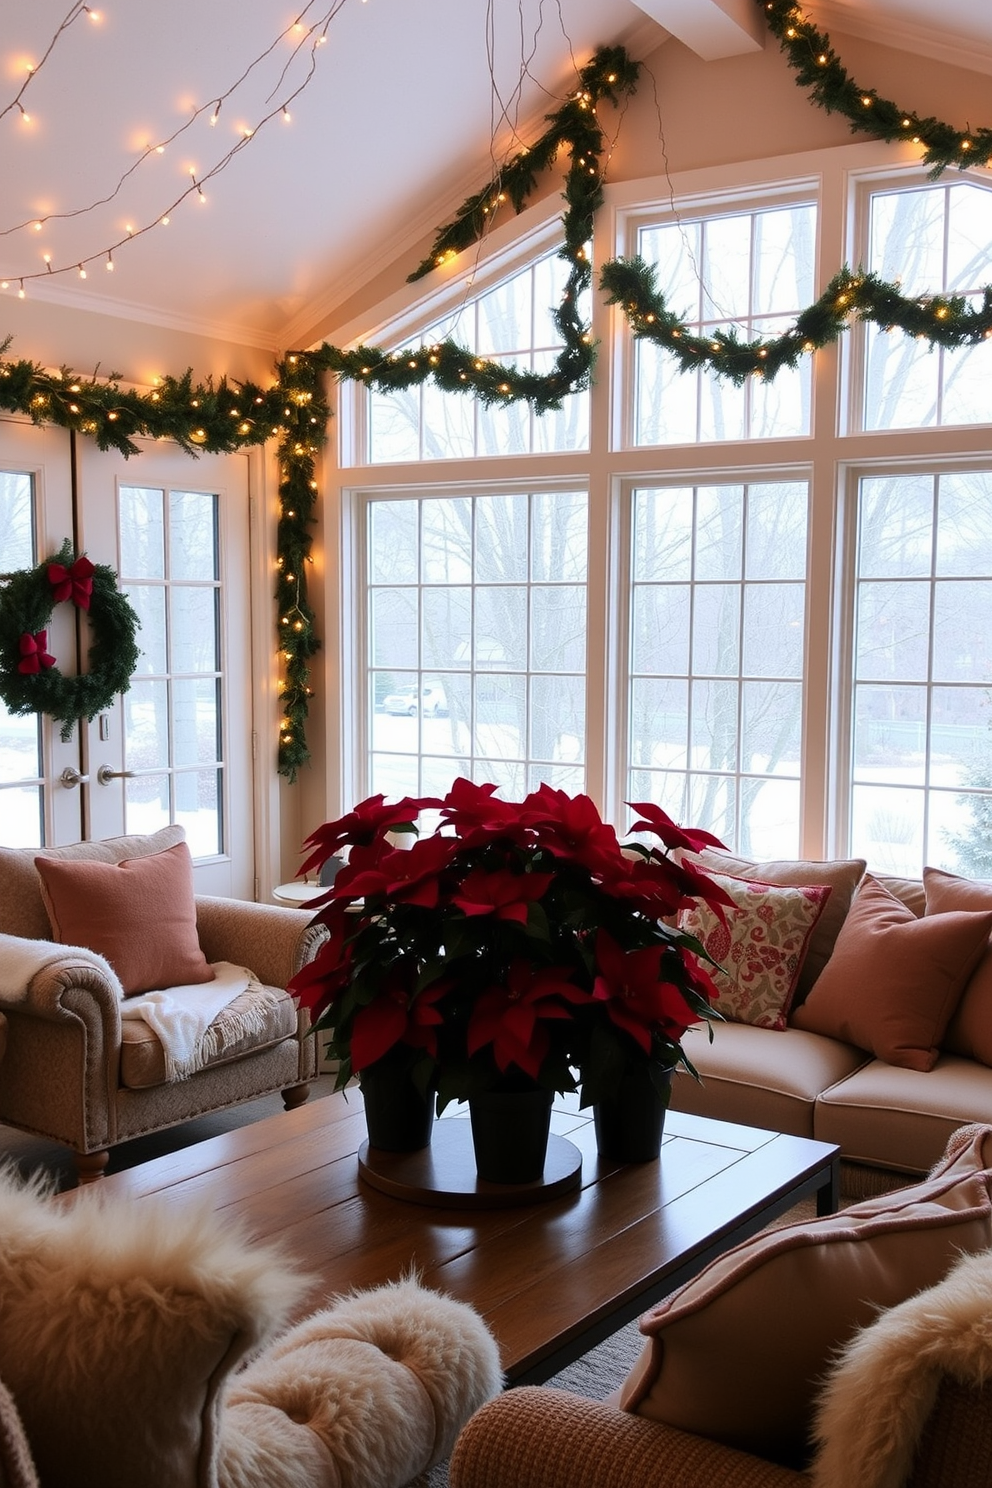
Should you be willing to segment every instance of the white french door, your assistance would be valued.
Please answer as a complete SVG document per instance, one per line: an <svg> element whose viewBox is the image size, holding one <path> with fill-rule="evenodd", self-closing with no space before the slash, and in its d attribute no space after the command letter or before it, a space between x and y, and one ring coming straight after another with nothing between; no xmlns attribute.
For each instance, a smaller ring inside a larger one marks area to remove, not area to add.
<svg viewBox="0 0 992 1488"><path fill-rule="evenodd" d="M78 440L73 482L67 435L7 424L0 426L0 496L17 516L0 527L0 569L5 572L35 563L74 533L74 547L112 568L140 618L139 661L129 689L89 723L82 720L65 746L48 718L0 718L6 736L0 754L0 840L7 845L39 845L157 829L173 821L184 826L194 860L198 891L252 898L254 882L249 584L249 473L246 455L204 455L196 460L162 441L142 442L141 455L129 459ZM53 613L52 648L62 670L76 651L75 624L80 626L79 648L84 658L88 643L86 622L63 604ZM21 746L16 758L7 742L16 736ZM33 774L26 772L34 740ZM17 814L2 808L16 801Z"/></svg>

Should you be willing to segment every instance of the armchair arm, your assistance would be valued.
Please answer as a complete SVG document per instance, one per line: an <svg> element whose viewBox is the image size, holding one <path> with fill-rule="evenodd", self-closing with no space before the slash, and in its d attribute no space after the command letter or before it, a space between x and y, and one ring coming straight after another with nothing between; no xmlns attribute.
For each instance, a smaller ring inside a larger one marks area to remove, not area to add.
<svg viewBox="0 0 992 1488"><path fill-rule="evenodd" d="M312 925L308 911L227 898L196 896L197 927L201 948L209 962L224 960L249 967L263 984L283 988L299 968L311 960L329 933L323 925Z"/></svg>
<svg viewBox="0 0 992 1488"><path fill-rule="evenodd" d="M92 1004L95 1016L113 1042L120 1042L119 1004L122 994L120 984L103 958L78 947L29 940L0 933L0 1008L58 1021L78 1016L80 1006ZM75 1011L71 1014L66 1011L70 1003ZM80 1003L79 992L86 994Z"/></svg>
<svg viewBox="0 0 992 1488"><path fill-rule="evenodd" d="M561 1390L539 1387L513 1388L478 1411L459 1436L449 1467L450 1488L601 1488L605 1484L638 1484L648 1488L810 1488L808 1476L717 1443Z"/></svg>

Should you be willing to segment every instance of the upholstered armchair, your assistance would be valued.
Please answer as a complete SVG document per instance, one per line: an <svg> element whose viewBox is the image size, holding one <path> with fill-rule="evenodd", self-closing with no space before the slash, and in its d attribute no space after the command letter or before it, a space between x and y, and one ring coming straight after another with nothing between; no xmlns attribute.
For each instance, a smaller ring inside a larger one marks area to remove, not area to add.
<svg viewBox="0 0 992 1488"><path fill-rule="evenodd" d="M44 886L31 850L0 849L0 1008L7 1025L0 1082L0 1121L72 1147L81 1183L100 1177L114 1145L279 1090L288 1108L305 1102L316 1065L315 1043L285 984L315 953L326 933L305 911L193 894L191 877L176 881L188 859L182 828L169 827L148 836L116 838L45 852L46 868L62 877ZM147 934L128 932L113 900L105 917L109 938L122 933L122 958L101 955L100 914L81 900L73 874L114 872L147 926ZM169 1043L168 959L183 944L186 953L175 974L186 1000L177 1031L186 1042L180 1057ZM131 951L152 954L153 928L159 933L158 963L143 983L130 964ZM141 989L147 984L167 990L133 995L127 976Z"/></svg>

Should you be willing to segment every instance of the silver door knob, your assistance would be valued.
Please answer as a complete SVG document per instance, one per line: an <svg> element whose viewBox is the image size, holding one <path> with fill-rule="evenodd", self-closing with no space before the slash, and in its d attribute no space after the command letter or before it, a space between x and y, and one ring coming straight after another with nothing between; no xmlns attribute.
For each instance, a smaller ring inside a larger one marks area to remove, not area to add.
<svg viewBox="0 0 992 1488"><path fill-rule="evenodd" d="M65 788L70 789L74 788L79 785L89 782L89 776L80 774L75 768L67 766L63 771L59 778L61 783Z"/></svg>
<svg viewBox="0 0 992 1488"><path fill-rule="evenodd" d="M109 784L111 780L122 778L133 778L134 772L128 770L120 771L114 771L110 765L104 764L99 767L97 771L97 780L99 784L105 786Z"/></svg>

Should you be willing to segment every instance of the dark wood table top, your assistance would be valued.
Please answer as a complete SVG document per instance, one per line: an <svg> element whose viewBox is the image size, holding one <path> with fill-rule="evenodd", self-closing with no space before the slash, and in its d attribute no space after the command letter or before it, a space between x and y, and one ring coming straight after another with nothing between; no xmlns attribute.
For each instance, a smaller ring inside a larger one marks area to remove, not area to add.
<svg viewBox="0 0 992 1488"><path fill-rule="evenodd" d="M333 1293L380 1284L416 1269L424 1283L474 1305L495 1333L511 1383L543 1381L699 1271L709 1260L754 1233L804 1197L815 1194L821 1212L836 1206L838 1149L826 1144L669 1111L660 1160L627 1168L598 1158L591 1116L566 1097L552 1115L552 1131L572 1142L582 1154L582 1184L561 1197L515 1207L472 1210L420 1206L380 1192L359 1177L357 1152L366 1135L360 1091L350 1090L219 1136L100 1180L106 1190L140 1197L163 1192L178 1201L206 1196L217 1210L229 1213L262 1239L276 1240L317 1279L306 1310L321 1306Z"/></svg>

